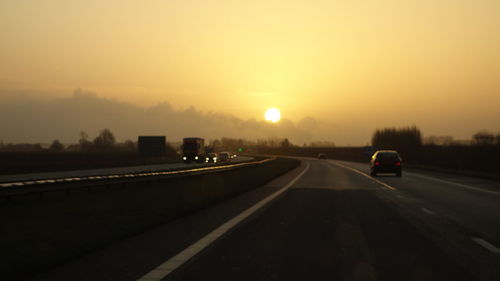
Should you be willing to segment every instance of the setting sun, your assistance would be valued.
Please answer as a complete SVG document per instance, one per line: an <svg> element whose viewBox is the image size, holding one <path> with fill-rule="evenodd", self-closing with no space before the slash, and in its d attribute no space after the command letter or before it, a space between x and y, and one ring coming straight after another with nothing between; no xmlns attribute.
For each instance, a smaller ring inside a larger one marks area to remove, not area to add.
<svg viewBox="0 0 500 281"><path fill-rule="evenodd" d="M270 122L274 123L278 122L281 118L281 114L279 110L280 109L274 108L269 108L265 113L265 119Z"/></svg>

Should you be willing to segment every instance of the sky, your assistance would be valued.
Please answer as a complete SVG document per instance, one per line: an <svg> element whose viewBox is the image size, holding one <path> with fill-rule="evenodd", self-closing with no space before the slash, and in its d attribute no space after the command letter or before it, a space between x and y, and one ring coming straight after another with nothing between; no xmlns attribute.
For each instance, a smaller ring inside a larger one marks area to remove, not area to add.
<svg viewBox="0 0 500 281"><path fill-rule="evenodd" d="M76 90L71 97L57 98L50 100L36 100L13 101L6 104L0 104L0 130L2 134L4 144L11 142L33 143L40 142L49 145L55 138L66 144L77 143L83 130L93 140L104 127L110 129L118 141L131 140L137 140L138 135L166 135L168 142L178 142L184 137L204 137L208 141L223 137L248 139L248 140L286 138L299 145L316 141L332 139L330 124L308 117L302 119L295 123L286 119L274 124L263 120L249 119L243 119L230 115L211 112L204 112L192 107L181 110L175 110L170 103L162 103L149 107L144 107L124 102L100 97L94 93L81 90ZM348 135L338 140L349 140ZM10 126L13 122L18 126ZM330 133L329 137L325 135Z"/></svg>
<svg viewBox="0 0 500 281"><path fill-rule="evenodd" d="M298 126L304 119L326 124L309 137L320 140L328 139L339 144L366 144L376 128L397 126L418 125L426 135L450 135L464 140L479 130L500 131L500 19L500 0L432 0L406 1L402 0L354 1L257 0L251 1L218 0L206 1L181 0L157 1L109 0L66 1L62 0L31 1L25 0L0 0L0 105L22 111L35 102L56 103L61 99L74 99L75 89L96 93L99 98L148 110L166 102L175 112L183 112L192 107L205 114L219 114L243 120L264 121L264 111L270 107L280 108L284 120ZM37 139L40 135L10 128L22 125L12 122L4 123L5 130L0 135L0 140L13 141ZM68 134L61 128L52 128L53 124L44 124L57 134Z"/></svg>

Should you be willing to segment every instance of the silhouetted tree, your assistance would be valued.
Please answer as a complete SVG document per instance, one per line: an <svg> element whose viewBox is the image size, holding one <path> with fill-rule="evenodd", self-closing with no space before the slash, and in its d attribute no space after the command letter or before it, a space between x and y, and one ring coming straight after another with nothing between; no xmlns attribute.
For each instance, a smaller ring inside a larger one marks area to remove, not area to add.
<svg viewBox="0 0 500 281"><path fill-rule="evenodd" d="M65 151L72 152L82 151L81 150L81 148L80 144L69 144L65 149Z"/></svg>
<svg viewBox="0 0 500 281"><path fill-rule="evenodd" d="M310 147L335 147L335 143L330 141L314 141L310 143Z"/></svg>
<svg viewBox="0 0 500 281"><path fill-rule="evenodd" d="M115 143L115 138L112 132L108 129L105 129L100 132L100 134L94 139L93 143L95 148L100 149L106 149L114 147Z"/></svg>
<svg viewBox="0 0 500 281"><path fill-rule="evenodd" d="M180 161L180 156L177 151L173 147L170 143L167 143L165 149L165 156L170 159L179 159Z"/></svg>
<svg viewBox="0 0 500 281"><path fill-rule="evenodd" d="M218 139L214 139L216 140L212 140L210 146L212 147L213 151L217 151L215 152L221 151L222 147L222 144L220 140Z"/></svg>
<svg viewBox="0 0 500 281"><path fill-rule="evenodd" d="M2 146L0 148L1 151L12 152L34 152L43 151L43 148L40 143L31 144L25 143L20 143L16 144L8 143L9 144L5 144Z"/></svg>
<svg viewBox="0 0 500 281"><path fill-rule="evenodd" d="M126 140L124 144L124 148L127 150L131 151L135 151L137 148L135 143L131 140Z"/></svg>
<svg viewBox="0 0 500 281"><path fill-rule="evenodd" d="M452 136L430 136L424 139L424 144L431 145L439 145L443 146L453 145L455 142Z"/></svg>
<svg viewBox="0 0 500 281"><path fill-rule="evenodd" d="M284 148L289 148L291 145L288 139L286 137L281 143L281 147Z"/></svg>
<svg viewBox="0 0 500 281"><path fill-rule="evenodd" d="M81 150L83 151L88 150L92 147L92 143L89 141L88 136L84 131L81 131L80 133L80 137L79 141L80 149Z"/></svg>
<svg viewBox="0 0 500 281"><path fill-rule="evenodd" d="M415 125L410 127L377 129L374 133L372 137L372 145L377 149L390 149L397 150L401 153L403 157L415 160L422 145L422 135L419 129Z"/></svg>
<svg viewBox="0 0 500 281"><path fill-rule="evenodd" d="M57 140L54 140L49 148L50 151L59 152L63 151L65 147L64 146L60 141L56 139Z"/></svg>
<svg viewBox="0 0 500 281"><path fill-rule="evenodd" d="M473 138L473 144L476 145L484 146L489 145L493 145L499 141L495 140L499 137L497 136L496 138L495 135L486 131L481 131L473 135L472 140Z"/></svg>

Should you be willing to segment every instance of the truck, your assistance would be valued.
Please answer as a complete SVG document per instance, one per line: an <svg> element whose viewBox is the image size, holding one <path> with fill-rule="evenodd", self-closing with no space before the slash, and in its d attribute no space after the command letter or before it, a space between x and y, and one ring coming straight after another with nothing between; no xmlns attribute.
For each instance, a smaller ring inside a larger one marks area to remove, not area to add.
<svg viewBox="0 0 500 281"><path fill-rule="evenodd" d="M189 163L194 162L202 163L205 162L205 148L204 139L202 138L194 137L190 137L188 138L184 138L183 141L182 148L181 146L182 152L182 158L185 163Z"/></svg>

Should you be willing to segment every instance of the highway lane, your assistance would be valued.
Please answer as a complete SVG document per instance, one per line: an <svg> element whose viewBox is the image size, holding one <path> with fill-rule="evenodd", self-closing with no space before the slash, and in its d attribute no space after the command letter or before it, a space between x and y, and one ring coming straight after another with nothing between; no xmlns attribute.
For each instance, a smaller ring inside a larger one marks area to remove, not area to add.
<svg viewBox="0 0 500 281"><path fill-rule="evenodd" d="M432 173L413 170L405 170L402 178L396 178L389 174L375 178L394 187L404 196L411 197L419 200L420 207L435 213L445 216L455 221L456 223L465 227L474 235L482 237L493 244L500 246L500 182L496 182L487 180L439 173ZM330 160L331 163L339 163L354 168L369 175L369 164L352 162Z"/></svg>
<svg viewBox="0 0 500 281"><path fill-rule="evenodd" d="M219 163L192 163L188 164L184 163L171 163L167 164L143 165L135 166L121 167L97 169L51 172L50 172L9 175L0 175L0 183L9 182L13 182L28 181L61 178L70 178L94 176L101 176L119 174L123 174L147 172L152 172L163 171L186 168L191 168L211 166L221 164ZM252 160L252 157L238 156L230 161L235 163Z"/></svg>
<svg viewBox="0 0 500 281"><path fill-rule="evenodd" d="M137 280L145 276L156 276L148 280L389 280L498 280L500 276L500 259L498 254L471 239L479 237L496 245L496 240L484 234L481 225L496 219L495 207L482 214L484 222L462 225L469 220L456 220L445 211L450 207L440 201L449 196L450 205L461 205L471 191L436 180L434 175L405 172L402 178L382 177L372 178L349 169L354 167L366 173L366 164L300 158L304 161L302 167L263 187L244 194L201 212L127 240L121 241L97 253L93 253L40 276L35 280ZM285 186L305 168L308 163L310 168L284 193L226 232L212 243L201 246L196 241L207 241L207 236L249 208ZM180 267L166 275L162 270L154 272L155 268L176 259ZM178 254L193 247L200 251L184 263L179 263ZM494 183L483 182L473 186L494 192ZM422 193L429 189L439 194L423 196L410 192L419 186ZM485 201L464 203L463 208L480 209L484 206L472 206ZM480 190L478 197L488 194L492 204L500 198ZM477 180L467 178L469 184ZM455 192L466 194L450 196Z"/></svg>
<svg viewBox="0 0 500 281"><path fill-rule="evenodd" d="M282 197L257 216L238 227L186 264L168 276L163 280L367 280L474 280L477 276L472 277L470 270L464 268L457 258L453 257L441 247L423 229L394 209L395 206L384 200L379 194L391 192L380 188L380 184L342 167L337 166L328 161L307 160L311 166L310 170Z"/></svg>

